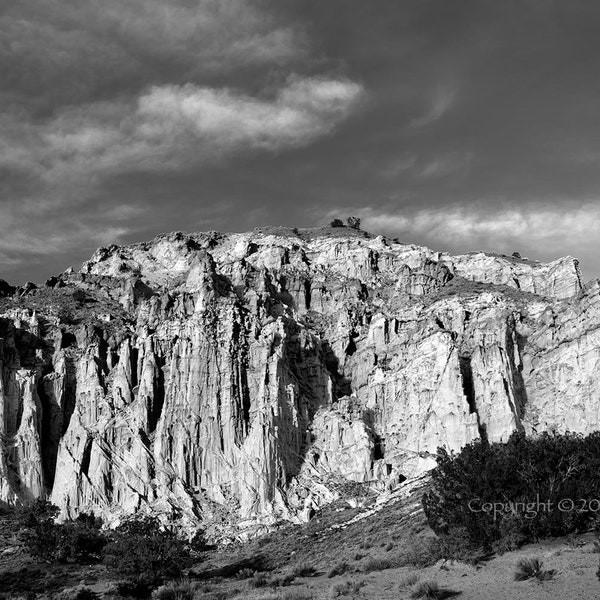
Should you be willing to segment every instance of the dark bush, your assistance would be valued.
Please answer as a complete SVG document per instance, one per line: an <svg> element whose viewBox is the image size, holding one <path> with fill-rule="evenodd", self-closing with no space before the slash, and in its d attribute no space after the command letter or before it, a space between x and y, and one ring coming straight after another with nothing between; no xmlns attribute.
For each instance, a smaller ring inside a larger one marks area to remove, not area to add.
<svg viewBox="0 0 600 600"><path fill-rule="evenodd" d="M72 562L82 564L89 564L100 561L102 550L106 543L106 536L101 531L102 521L91 515L82 514L74 521L68 521L64 523L53 522L60 510L45 500L36 500L30 505L19 510L17 514L17 523L26 529L21 534L21 538L26 548L30 554L52 563L65 563Z"/></svg>
<svg viewBox="0 0 600 600"><path fill-rule="evenodd" d="M337 218L335 219L333 219L330 223L330 227L335 228L345 227L343 221Z"/></svg>
<svg viewBox="0 0 600 600"><path fill-rule="evenodd" d="M423 504L429 523L438 535L447 534L453 527L464 528L471 540L479 545L490 546L510 536L508 546L517 546L526 541L551 536L560 536L589 529L594 522L600 507L595 504L600 496L600 433L596 432L586 437L574 434L555 434L547 433L535 438L528 438L520 433L513 434L507 443L473 442L456 455L439 448L436 468L432 473L432 489L423 496Z"/></svg>
<svg viewBox="0 0 600 600"><path fill-rule="evenodd" d="M316 575L317 571L315 567L308 563L304 562L296 565L292 568L291 573L294 577L311 577Z"/></svg>
<svg viewBox="0 0 600 600"><path fill-rule="evenodd" d="M349 216L346 221L349 228L356 229L360 229L361 219L355 216Z"/></svg>
<svg viewBox="0 0 600 600"><path fill-rule="evenodd" d="M55 506L45 499L37 499L29 504L17 508L15 515L16 520L18 525L22 527L30 528L43 523L54 523L54 520L60 512L59 508Z"/></svg>
<svg viewBox="0 0 600 600"><path fill-rule="evenodd" d="M177 537L174 532L163 529L157 519L150 517L129 521L119 526L111 535L111 539L104 550L104 562L112 569L120 574L129 575L152 574L158 578L165 577L177 577L192 564L194 551L189 543Z"/></svg>
<svg viewBox="0 0 600 600"><path fill-rule="evenodd" d="M77 289L72 292L72 297L75 301L80 303L84 303L88 300L88 296L86 292L81 289Z"/></svg>
<svg viewBox="0 0 600 600"><path fill-rule="evenodd" d="M92 590L88 588L84 587L78 591L73 600L99 600L100 596Z"/></svg>
<svg viewBox="0 0 600 600"><path fill-rule="evenodd" d="M329 570L327 574L327 578L332 578L353 571L353 567L349 563L345 561L340 561Z"/></svg>
<svg viewBox="0 0 600 600"><path fill-rule="evenodd" d="M269 584L269 578L266 573L258 572L259 573L254 573L252 577L249 582L250 587L254 588L258 588L265 587Z"/></svg>
<svg viewBox="0 0 600 600"><path fill-rule="evenodd" d="M142 576L136 579L120 582L117 585L117 592L120 596L141 599L149 598L151 596L153 589L163 582L152 577L149 578Z"/></svg>

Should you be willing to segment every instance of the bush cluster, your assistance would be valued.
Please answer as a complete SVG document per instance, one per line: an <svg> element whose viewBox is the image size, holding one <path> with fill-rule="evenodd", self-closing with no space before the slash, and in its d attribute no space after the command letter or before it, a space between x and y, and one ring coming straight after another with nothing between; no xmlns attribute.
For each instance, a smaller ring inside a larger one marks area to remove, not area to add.
<svg viewBox="0 0 600 600"><path fill-rule="evenodd" d="M29 553L51 563L69 563L88 564L101 561L116 574L124 578L117 593L138 597L148 597L151 591L165 579L179 577L199 558L198 553L206 548L203 536L199 533L189 542L178 537L175 532L164 528L156 518L148 517L133 519L124 523L112 531L102 531L102 520L90 515L82 514L75 520L57 523L58 509L46 500L36 500L28 506L20 509L16 515L17 524L22 528L20 536Z"/></svg>
<svg viewBox="0 0 600 600"><path fill-rule="evenodd" d="M587 530L596 523L600 508L593 502L600 497L600 431L586 437L576 434L544 433L534 439L517 432L505 443L473 442L456 455L439 448L436 468L432 471L432 489L423 496L423 506L430 525L438 535L443 535L454 529L464 529L469 539L478 545L493 546L502 545L509 550L529 540L566 535L572 532Z"/></svg>
<svg viewBox="0 0 600 600"><path fill-rule="evenodd" d="M31 554L49 562L88 564L99 562L102 557L102 551L107 542L106 537L101 531L102 521L91 514L82 514L75 520L60 524L54 522L60 510L45 500L37 500L29 506L20 509L17 515L17 521L24 529L21 534L22 541Z"/></svg>
<svg viewBox="0 0 600 600"><path fill-rule="evenodd" d="M111 533L110 540L104 550L104 561L110 568L119 573L131 576L151 573L157 578L180 576L186 568L190 567L193 561L194 554L190 544L180 538L172 531L163 529L157 519L152 517L143 518L129 521L122 524Z"/></svg>

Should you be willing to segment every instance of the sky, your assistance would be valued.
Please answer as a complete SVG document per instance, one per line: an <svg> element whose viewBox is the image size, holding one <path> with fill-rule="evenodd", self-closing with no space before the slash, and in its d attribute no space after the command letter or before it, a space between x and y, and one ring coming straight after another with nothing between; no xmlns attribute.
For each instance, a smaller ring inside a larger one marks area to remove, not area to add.
<svg viewBox="0 0 600 600"><path fill-rule="evenodd" d="M12 283L40 281L87 260L98 246L139 242L169 231L243 231L266 225L306 227L324 225L334 217L360 216L363 229L454 253L481 250L520 254L546 262L568 254L580 258L585 279L600 276L600 30L600 3L591 0L221 0L4 0L0 5L0 277Z"/></svg>

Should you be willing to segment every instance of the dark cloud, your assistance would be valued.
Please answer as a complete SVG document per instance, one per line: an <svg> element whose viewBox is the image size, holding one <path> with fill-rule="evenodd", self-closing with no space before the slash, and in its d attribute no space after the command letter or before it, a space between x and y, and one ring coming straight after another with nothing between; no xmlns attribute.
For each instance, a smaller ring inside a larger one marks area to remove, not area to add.
<svg viewBox="0 0 600 600"><path fill-rule="evenodd" d="M600 66L600 7L591 1L477 0L384 0L376 5L358 0L104 0L8 1L0 9L0 277L16 280L43 276L85 259L95 245L109 241L134 241L166 230L213 229L240 230L263 224L315 225L334 214L358 213L370 229L452 251L521 249L533 258L550 260L563 253L582 257L585 274L596 275L600 197L600 127L598 70Z"/></svg>

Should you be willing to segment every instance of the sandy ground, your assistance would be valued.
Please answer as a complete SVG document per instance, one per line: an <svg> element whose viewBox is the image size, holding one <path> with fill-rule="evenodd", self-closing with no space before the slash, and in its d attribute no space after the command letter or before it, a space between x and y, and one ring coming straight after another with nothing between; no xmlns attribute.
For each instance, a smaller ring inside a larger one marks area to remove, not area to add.
<svg viewBox="0 0 600 600"><path fill-rule="evenodd" d="M586 545L576 548L570 547L562 540L529 545L519 550L496 557L478 568L458 563L434 566L422 569L405 568L382 571L362 576L358 574L348 575L332 579L321 577L317 580L303 579L316 598L331 598L330 590L333 582L348 579L365 580L366 584L355 597L380 600L410 598L411 588L399 590L399 583L409 574L416 574L421 581L435 581L442 587L459 593L454 597L464 600L543 600L589 600L600 599L600 581L596 575L600 558L600 554L593 552L592 536L584 536L581 541L587 540ZM552 569L556 571L554 579L542 582L536 580L514 581L514 575L517 563L521 558L536 557L543 561L545 569Z"/></svg>

